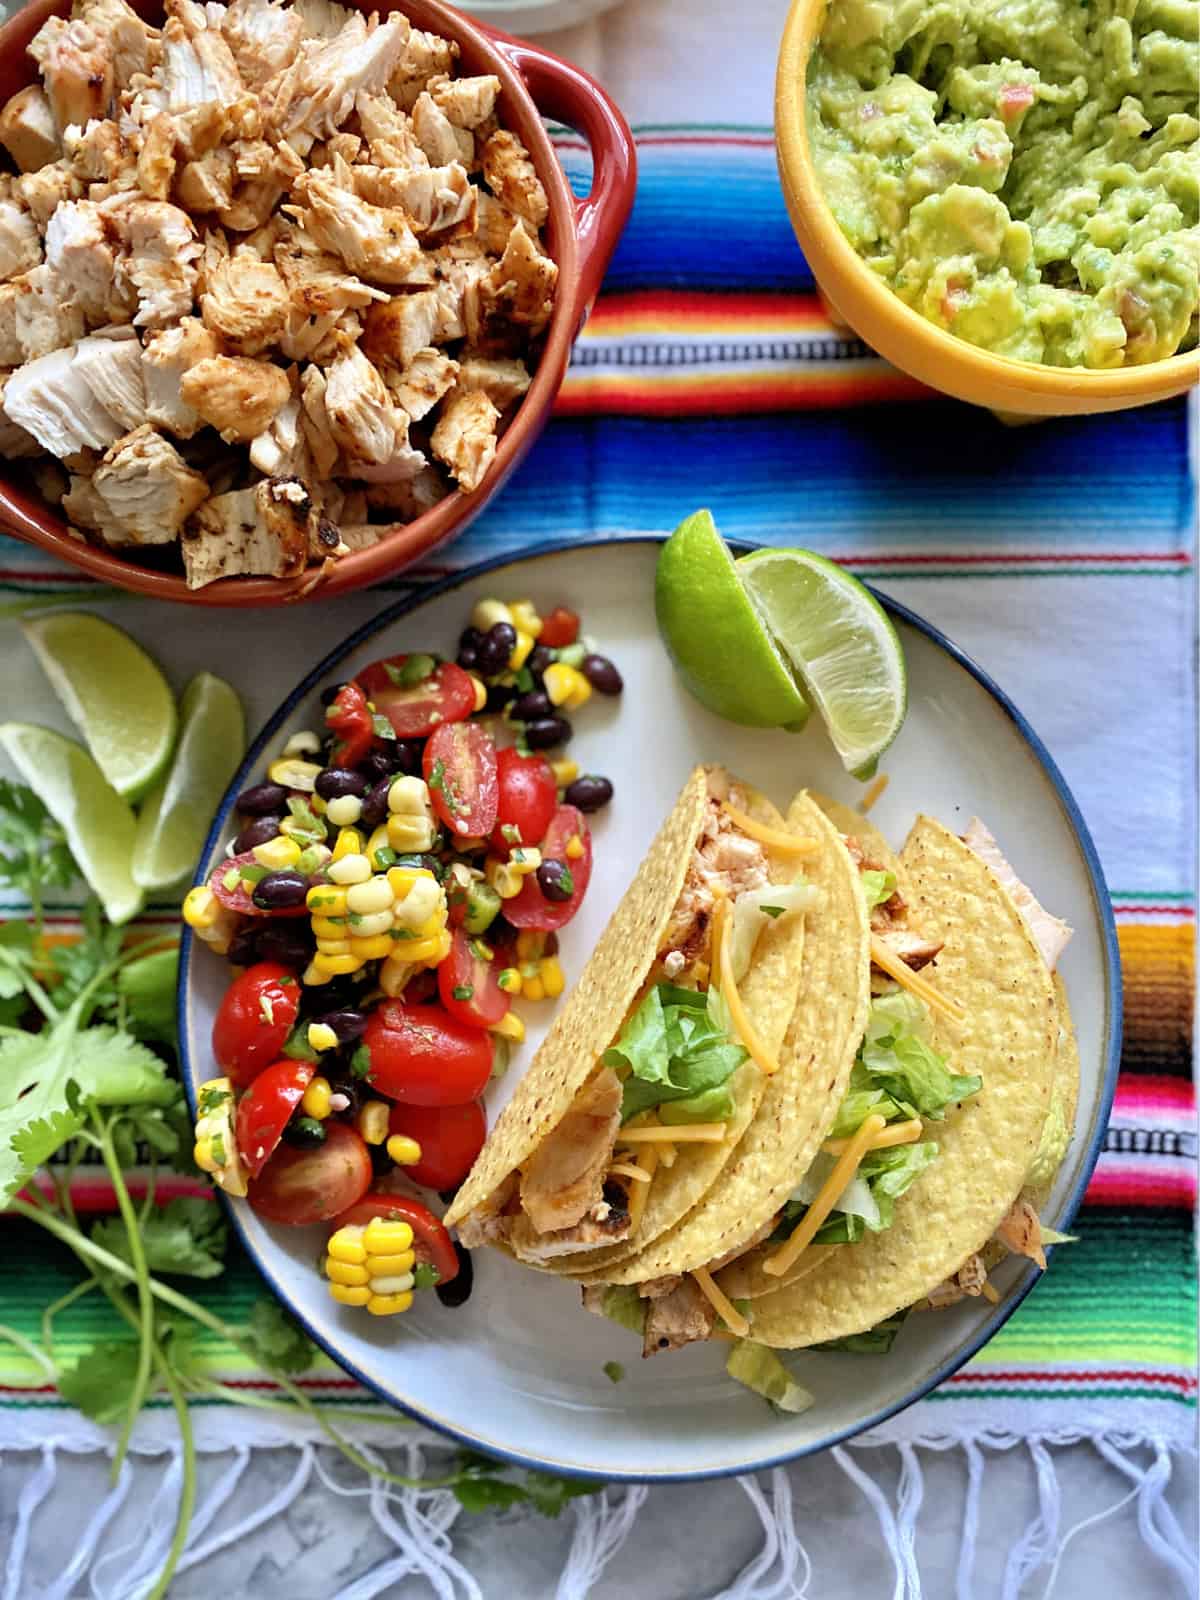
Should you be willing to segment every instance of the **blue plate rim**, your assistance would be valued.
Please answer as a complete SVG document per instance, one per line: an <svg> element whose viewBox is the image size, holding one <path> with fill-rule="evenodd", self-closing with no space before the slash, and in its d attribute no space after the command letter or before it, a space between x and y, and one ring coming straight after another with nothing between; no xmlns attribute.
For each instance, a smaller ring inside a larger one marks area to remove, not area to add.
<svg viewBox="0 0 1200 1600"><path fill-rule="evenodd" d="M399 1399L341 1355L292 1302L254 1248L242 1224L239 1207L219 1193L244 1250L266 1284L313 1342L340 1368L385 1403L454 1442L515 1467L586 1481L630 1483L691 1483L762 1471L813 1455L865 1433L918 1401L966 1364L1008 1320L1041 1276L1031 1263L973 1337L904 1396L851 1425L812 1442L746 1462L661 1473L581 1467L509 1450L470 1434ZM923 616L871 585L866 585L885 610L928 639L979 684L999 706L1041 765L1079 846L1088 874L1093 903L1101 926L1105 993L1105 1041L1103 1083L1090 1142L1059 1221L1063 1232L1073 1223L1101 1152L1115 1094L1122 1045L1123 989L1115 916L1098 853L1075 797L1044 742L1009 696L971 656ZM613 537L545 541L493 556L413 589L354 630L313 667L265 722L223 795L199 858L206 862L224 832L235 799L272 739L294 711L354 649L429 601L499 569L576 551L665 543L666 534L632 534ZM176 1011L181 1074L190 1110L196 1114L187 1022L187 995L194 935L185 925L181 939ZM729 546L739 555L770 546L732 539Z"/></svg>

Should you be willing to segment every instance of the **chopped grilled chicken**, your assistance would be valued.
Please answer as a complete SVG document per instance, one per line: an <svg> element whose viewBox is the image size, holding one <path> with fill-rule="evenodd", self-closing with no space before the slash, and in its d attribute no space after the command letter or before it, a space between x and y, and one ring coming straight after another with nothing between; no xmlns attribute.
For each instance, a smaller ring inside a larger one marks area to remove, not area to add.
<svg viewBox="0 0 1200 1600"><path fill-rule="evenodd" d="M42 243L38 228L31 214L14 200L4 198L0 203L0 279L6 280L37 267L42 262Z"/></svg>
<svg viewBox="0 0 1200 1600"><path fill-rule="evenodd" d="M870 931L877 936L912 970L918 970L935 960L943 947L943 941L927 936L910 924L908 904L897 888L888 899L872 907L869 916ZM888 870L885 863L870 856L860 838L851 834L842 838L859 873L870 871L881 872Z"/></svg>
<svg viewBox="0 0 1200 1600"><path fill-rule="evenodd" d="M546 1233L572 1227L603 1202L604 1181L620 1126L622 1084L611 1068L603 1067L583 1087L560 1122L545 1137L523 1169L519 1190L522 1208L537 1232Z"/></svg>
<svg viewBox="0 0 1200 1600"><path fill-rule="evenodd" d="M414 232L423 238L436 233L442 238L474 232L479 191L470 182L466 168L458 160L441 167L426 167L413 171L370 165L360 165L350 169L349 176L359 197L374 205L399 208L405 211Z"/></svg>
<svg viewBox="0 0 1200 1600"><path fill-rule="evenodd" d="M113 329L111 335L84 338L74 347L73 364L96 399L124 431L131 433L147 422L147 409L141 347L131 328Z"/></svg>
<svg viewBox="0 0 1200 1600"><path fill-rule="evenodd" d="M74 364L72 349L59 349L23 365L9 377L4 393L4 407L10 419L35 437L45 450L63 460L86 449L105 450L121 436L122 428L99 403Z"/></svg>
<svg viewBox="0 0 1200 1600"><path fill-rule="evenodd" d="M461 259L449 256L440 250L432 253L438 257L439 278L434 288L438 298L439 318L433 334L438 342L449 341L465 338L472 344L478 343L484 331L482 288L492 264L483 254L474 259Z"/></svg>
<svg viewBox="0 0 1200 1600"><path fill-rule="evenodd" d="M657 1300L673 1293L685 1281L682 1274L671 1274L643 1281L637 1285L640 1299Z"/></svg>
<svg viewBox="0 0 1200 1600"><path fill-rule="evenodd" d="M147 423L114 442L90 481L95 502L103 511L93 526L106 543L116 546L173 543L186 519L208 498L209 486L204 476L190 469L171 443ZM77 507L72 506L72 521L81 522Z"/></svg>
<svg viewBox="0 0 1200 1600"><path fill-rule="evenodd" d="M190 212L205 214L225 211L232 206L237 174L233 152L228 147L218 147L187 163L179 170L175 191L177 202Z"/></svg>
<svg viewBox="0 0 1200 1600"><path fill-rule="evenodd" d="M248 442L265 431L290 396L290 385L286 372L273 364L248 358L218 355L198 362L185 371L180 381L180 397L199 414L203 421L214 427L226 442Z"/></svg>
<svg viewBox="0 0 1200 1600"><path fill-rule="evenodd" d="M408 365L389 386L394 399L414 422L423 419L454 385L460 374L459 364L439 349L427 347L417 351Z"/></svg>
<svg viewBox="0 0 1200 1600"><path fill-rule="evenodd" d="M264 124L276 138L286 141L298 154L306 156L315 141L334 135L352 112L356 95L381 93L405 51L410 29L408 18L398 11L381 24L376 15L371 22L355 11L335 36L320 42L305 40L289 66L263 87L261 99Z"/></svg>
<svg viewBox="0 0 1200 1600"><path fill-rule="evenodd" d="M427 290L412 294L395 296L388 301L372 306L365 314L363 332L363 349L372 360L379 363L388 362L401 369L408 367L419 351L431 346L441 317L441 306L437 291Z"/></svg>
<svg viewBox="0 0 1200 1600"><path fill-rule="evenodd" d="M229 205L219 210L218 216L224 226L237 232L252 232L266 223L286 190L304 169L301 159L285 145L273 147L260 140L240 142L234 149L237 182Z"/></svg>
<svg viewBox="0 0 1200 1600"><path fill-rule="evenodd" d="M295 479L265 479L251 489L237 490L207 499L181 533L181 548L189 588L198 588L222 577L240 575L291 577L300 574L307 563L311 523L316 515L305 486Z"/></svg>
<svg viewBox="0 0 1200 1600"><path fill-rule="evenodd" d="M27 51L38 64L57 127L61 133L70 125L85 126L90 119L107 117L113 101L115 82L112 46L103 32L82 20L67 21L60 17L50 17L31 41Z"/></svg>
<svg viewBox="0 0 1200 1600"><path fill-rule="evenodd" d="M115 89L119 92L128 88L136 74L150 74L162 59L161 31L146 24L124 0L77 0L74 10L107 41L112 53Z"/></svg>
<svg viewBox="0 0 1200 1600"><path fill-rule="evenodd" d="M369 146L380 140L408 154L409 158L397 164L405 168L425 165L427 160L416 141L410 118L387 93L375 93L361 92L356 96L355 109L362 134Z"/></svg>
<svg viewBox="0 0 1200 1600"><path fill-rule="evenodd" d="M301 229L289 228L274 248L274 261L283 279L294 307L304 317L340 312L345 309L366 307L377 301L387 303L387 292L368 285L352 274L346 272L340 258L325 251Z"/></svg>
<svg viewBox="0 0 1200 1600"><path fill-rule="evenodd" d="M21 175L14 184L14 198L27 207L38 226L44 229L57 206L65 200L81 198L84 193L84 184L73 170L70 162L64 158L51 163L37 171Z"/></svg>
<svg viewBox="0 0 1200 1600"><path fill-rule="evenodd" d="M431 437L433 454L445 464L462 489L470 493L479 486L491 465L496 453L496 431L501 413L484 393L457 388L444 403Z"/></svg>
<svg viewBox="0 0 1200 1600"><path fill-rule="evenodd" d="M243 82L254 90L260 88L270 79L283 71L296 56L305 33L304 20L297 10L278 0L232 0L220 22L220 30L231 50Z"/></svg>
<svg viewBox="0 0 1200 1600"><path fill-rule="evenodd" d="M1073 934L1071 927L1045 910L1030 890L1016 875L990 831L978 818L973 817L962 837L964 843L992 869L1021 913L1049 969L1053 972L1062 953Z"/></svg>
<svg viewBox="0 0 1200 1600"><path fill-rule="evenodd" d="M191 438L204 424L204 418L182 398L181 389L182 376L194 366L217 355L219 349L212 335L197 318L187 317L173 327L153 334L146 341L142 358L148 417L182 439Z"/></svg>
<svg viewBox="0 0 1200 1600"><path fill-rule="evenodd" d="M546 194L529 155L520 139L508 130L498 129L487 139L482 154L483 174L495 197L509 210L535 230L540 229L547 220L549 207Z"/></svg>
<svg viewBox="0 0 1200 1600"><path fill-rule="evenodd" d="M432 167L439 167L456 162L469 163L474 159L474 139L470 132L454 125L428 92L423 92L417 99L411 112L414 135Z"/></svg>
<svg viewBox="0 0 1200 1600"><path fill-rule="evenodd" d="M311 361L328 364L356 341L352 324L345 320L354 317L353 313L330 312L319 315L306 313L294 305L289 305L288 320L279 344L280 351L290 361Z"/></svg>
<svg viewBox="0 0 1200 1600"><path fill-rule="evenodd" d="M170 113L163 111L153 118L147 126L137 158L136 170L138 186L145 195L153 199L164 200L168 198L176 167L175 151L178 135L175 121Z"/></svg>
<svg viewBox="0 0 1200 1600"><path fill-rule="evenodd" d="M387 388L378 370L358 347L354 346L331 364L326 373L325 408L333 436L349 463L389 463L396 451L398 426L403 421L402 434L407 436L407 417L398 415Z"/></svg>
<svg viewBox="0 0 1200 1600"><path fill-rule="evenodd" d="M397 521L410 522L422 515L446 497L450 490L437 469L428 465L411 479L403 482L371 487L367 489L367 501L373 508L391 511ZM343 524L343 534L350 543L347 527Z"/></svg>
<svg viewBox="0 0 1200 1600"><path fill-rule="evenodd" d="M631 1220L623 1190L614 1178L605 1187L605 1197L576 1224L546 1232L536 1230L526 1215L517 1215L510 1220L504 1235L505 1241L518 1259L531 1264L540 1264L562 1256L620 1243L630 1235Z"/></svg>
<svg viewBox="0 0 1200 1600"><path fill-rule="evenodd" d="M484 1200L477 1205L463 1220L458 1229L459 1236L464 1246L470 1249L497 1242L503 1238L516 1204L518 1174L512 1173Z"/></svg>
<svg viewBox="0 0 1200 1600"><path fill-rule="evenodd" d="M1046 1260L1042 1244L1040 1219L1033 1203L1019 1195L996 1229L996 1237L1013 1253L1023 1255L1034 1261L1042 1271L1046 1269Z"/></svg>
<svg viewBox="0 0 1200 1600"><path fill-rule="evenodd" d="M301 393L302 407L301 426L318 474L322 479L331 476L337 464L338 450L333 438L332 427L325 404L326 386L325 376L317 366L311 365L304 369L301 378Z"/></svg>
<svg viewBox="0 0 1200 1600"><path fill-rule="evenodd" d="M440 36L414 28L410 32L404 55L388 87L390 94L404 110L410 111L418 98L432 79L451 74L458 54L457 44Z"/></svg>
<svg viewBox="0 0 1200 1600"><path fill-rule="evenodd" d="M201 319L231 354L255 356L278 340L285 326L289 307L289 295L282 276L274 265L263 262L250 252L229 257L207 278L206 289L200 298Z"/></svg>
<svg viewBox="0 0 1200 1600"><path fill-rule="evenodd" d="M733 822L715 797L710 797L708 813L692 855L682 889L663 938L662 952L676 975L706 960L711 931L712 914L718 893L732 900L745 891L765 887L770 882L765 854L760 843L738 832Z"/></svg>
<svg viewBox="0 0 1200 1600"><path fill-rule="evenodd" d="M48 98L40 85L30 84L11 97L0 112L0 141L21 173L33 172L58 159L62 152L60 136Z"/></svg>
<svg viewBox="0 0 1200 1600"><path fill-rule="evenodd" d="M944 1309L968 1297L979 1297L987 1280L987 1268L981 1256L973 1253L959 1270L933 1289L927 1296L931 1309Z"/></svg>
<svg viewBox="0 0 1200 1600"><path fill-rule="evenodd" d="M301 425L301 404L298 395L292 395L273 419L269 427L252 441L250 447L250 464L268 477L294 477L309 483L314 477L312 458Z"/></svg>
<svg viewBox="0 0 1200 1600"><path fill-rule="evenodd" d="M20 365L26 359L17 333L17 305L23 294L23 289L14 283L0 284L0 368L12 368Z"/></svg>
<svg viewBox="0 0 1200 1600"><path fill-rule="evenodd" d="M403 210L372 206L322 173L307 173L295 184L295 192L306 208L285 207L301 224L318 245L342 259L349 271L375 283L399 285L412 281L414 271L422 262L423 252Z"/></svg>
<svg viewBox="0 0 1200 1600"><path fill-rule="evenodd" d="M161 328L191 313L197 276L196 263L202 248L191 220L184 211L166 202L151 200L139 194L119 194L99 203L106 223L123 245L117 268L118 279L131 285L138 296L138 309L132 320L138 327Z"/></svg>
<svg viewBox="0 0 1200 1600"><path fill-rule="evenodd" d="M437 106L455 127L472 130L492 116L500 89L500 80L492 75L452 79L444 75L439 75L428 82L428 92Z"/></svg>
<svg viewBox="0 0 1200 1600"><path fill-rule="evenodd" d="M92 201L80 200L60 204L47 224L45 242L47 262L52 269L62 296L74 301L93 325L115 322L127 322L136 301L119 290L115 277L115 256L107 235L99 206Z"/></svg>
<svg viewBox="0 0 1200 1600"><path fill-rule="evenodd" d="M464 352L460 360L460 383L462 388L484 392L501 412L529 389L532 380L525 363L519 359L491 358Z"/></svg>
<svg viewBox="0 0 1200 1600"><path fill-rule="evenodd" d="M517 220L511 212L485 190L479 189L477 197L475 236L485 251L497 255L502 254L507 244L509 236Z"/></svg>
<svg viewBox="0 0 1200 1600"><path fill-rule="evenodd" d="M10 418L4 404L4 395L11 373L0 371L0 455L7 459L37 457L43 455L43 447L35 437Z"/></svg>
<svg viewBox="0 0 1200 1600"><path fill-rule="evenodd" d="M163 58L153 75L156 87L141 92L148 105L175 113L190 113L209 107L220 109L231 106L243 95L245 88L229 45L219 31L205 27L188 29L177 17L171 17L164 26L162 38Z"/></svg>
<svg viewBox="0 0 1200 1600"><path fill-rule="evenodd" d="M682 1348L690 1343L708 1339L715 1325L716 1312L689 1274L670 1294L652 1300L648 1303L643 1333L643 1358Z"/></svg>
<svg viewBox="0 0 1200 1600"><path fill-rule="evenodd" d="M85 327L82 310L73 301L63 298L52 267L45 263L10 281L16 293L15 312L16 337L24 360L31 361L72 344L84 335Z"/></svg>
<svg viewBox="0 0 1200 1600"><path fill-rule="evenodd" d="M494 314L498 310L510 321L528 326L532 334L540 332L550 318L558 273L557 265L539 250L521 221L512 230L501 259L494 264L484 286Z"/></svg>
<svg viewBox="0 0 1200 1600"><path fill-rule="evenodd" d="M332 39L339 33L353 14L351 10L331 0L295 0L292 9L301 17L305 37L319 39Z"/></svg>

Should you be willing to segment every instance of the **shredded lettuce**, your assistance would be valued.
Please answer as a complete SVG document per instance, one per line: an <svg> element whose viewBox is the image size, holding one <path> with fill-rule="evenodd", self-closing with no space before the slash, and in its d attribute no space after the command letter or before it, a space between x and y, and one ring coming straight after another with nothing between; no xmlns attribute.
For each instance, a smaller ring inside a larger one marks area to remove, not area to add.
<svg viewBox="0 0 1200 1600"><path fill-rule="evenodd" d="M735 1344L727 1360L726 1369L729 1376L766 1400L778 1411L794 1414L804 1412L814 1404L814 1396L795 1381L775 1350L743 1338Z"/></svg>
<svg viewBox="0 0 1200 1600"><path fill-rule="evenodd" d="M895 893L897 882L895 874L888 870L868 869L859 874L868 909L872 909L888 900Z"/></svg>
<svg viewBox="0 0 1200 1600"><path fill-rule="evenodd" d="M616 1044L603 1054L604 1064L629 1069L623 1092L622 1120L668 1102L691 1102L691 1109L683 1111L683 1120L710 1120L696 1111L700 1098L722 1088L748 1055L743 1047L732 1040L723 1017L706 994L661 982L649 991L627 1023Z"/></svg>
<svg viewBox="0 0 1200 1600"><path fill-rule="evenodd" d="M814 1351L834 1352L869 1355L880 1355L889 1353L910 1309L906 1307L872 1327L857 1334L850 1335L811 1346Z"/></svg>

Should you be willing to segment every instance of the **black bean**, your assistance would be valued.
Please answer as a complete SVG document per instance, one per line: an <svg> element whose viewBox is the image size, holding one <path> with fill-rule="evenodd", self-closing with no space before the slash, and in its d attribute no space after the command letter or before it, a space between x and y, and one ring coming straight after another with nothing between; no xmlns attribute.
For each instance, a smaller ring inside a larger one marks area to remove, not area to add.
<svg viewBox="0 0 1200 1600"><path fill-rule="evenodd" d="M328 707L336 700L342 689L346 687L346 682L331 685L322 690L320 696L320 701L323 706Z"/></svg>
<svg viewBox="0 0 1200 1600"><path fill-rule="evenodd" d="M307 966L316 947L308 919L297 919L287 921L272 921L255 930L256 959L274 961L300 971ZM327 1005L328 995L323 986L319 991L307 989L306 993L318 993Z"/></svg>
<svg viewBox="0 0 1200 1600"><path fill-rule="evenodd" d="M554 651L549 647L540 644L535 646L525 664L535 679L540 679L546 670L556 659Z"/></svg>
<svg viewBox="0 0 1200 1600"><path fill-rule="evenodd" d="M367 1147L373 1171L375 1176L384 1176L395 1170L395 1164L387 1153L386 1144L369 1145Z"/></svg>
<svg viewBox="0 0 1200 1600"><path fill-rule="evenodd" d="M269 873L253 886L252 897L254 904L261 909L270 911L290 909L303 903L307 894L309 880L305 875L290 868Z"/></svg>
<svg viewBox="0 0 1200 1600"><path fill-rule="evenodd" d="M367 787L367 780L361 773L351 769L334 767L326 769L315 779L315 790L318 796L327 801L346 796L362 797Z"/></svg>
<svg viewBox="0 0 1200 1600"><path fill-rule="evenodd" d="M537 870L537 879L539 888L546 899L553 902L565 902L572 897L575 887L568 863L556 858L549 858L542 861Z"/></svg>
<svg viewBox="0 0 1200 1600"><path fill-rule="evenodd" d="M488 926L486 943L495 950L508 949L515 945L519 930L505 918L501 911Z"/></svg>
<svg viewBox="0 0 1200 1600"><path fill-rule="evenodd" d="M477 650L473 647L461 647L457 653L456 662L459 667L466 671L472 671L476 669L478 662Z"/></svg>
<svg viewBox="0 0 1200 1600"><path fill-rule="evenodd" d="M497 713L501 711L515 699L517 692L513 685L501 683L492 683L487 686L487 698L485 710L491 713Z"/></svg>
<svg viewBox="0 0 1200 1600"><path fill-rule="evenodd" d="M610 780L602 776L591 774L581 776L568 786L564 796L566 803L586 813L598 811L608 804L613 796L613 786Z"/></svg>
<svg viewBox="0 0 1200 1600"><path fill-rule="evenodd" d="M288 1144L298 1148L311 1149L323 1145L326 1139L326 1131L323 1121L307 1116L301 1116L290 1121L284 1128L282 1138Z"/></svg>
<svg viewBox="0 0 1200 1600"><path fill-rule="evenodd" d="M374 747L359 765L358 769L370 780L394 774L398 772L410 775L421 772L422 742L418 740L384 740Z"/></svg>
<svg viewBox="0 0 1200 1600"><path fill-rule="evenodd" d="M339 1066L325 1068L325 1074L330 1084L332 1094L344 1096L349 1104L335 1115L354 1122L368 1099L376 1098L370 1086L348 1072L345 1068Z"/></svg>
<svg viewBox="0 0 1200 1600"><path fill-rule="evenodd" d="M525 724L525 740L531 749L546 749L567 743L573 735L573 729L569 721L561 715L554 715Z"/></svg>
<svg viewBox="0 0 1200 1600"><path fill-rule="evenodd" d="M235 966L244 967L253 965L260 959L257 948L256 928L250 919L246 919L233 935L227 954L227 959Z"/></svg>
<svg viewBox="0 0 1200 1600"><path fill-rule="evenodd" d="M367 1023L367 1014L357 1010L346 1008L323 1014L316 1020L331 1028L337 1037L339 1045L344 1045L358 1039L365 1030Z"/></svg>
<svg viewBox="0 0 1200 1600"><path fill-rule="evenodd" d="M384 776L364 794L359 822L362 828L372 831L386 820L388 813L388 794L392 779Z"/></svg>
<svg viewBox="0 0 1200 1600"><path fill-rule="evenodd" d="M517 641L515 628L509 623L497 622L488 632L476 647L476 659L477 669L485 678L505 670Z"/></svg>
<svg viewBox="0 0 1200 1600"><path fill-rule="evenodd" d="M237 798L236 809L244 815L258 816L284 812L289 792L280 784L263 783L244 790Z"/></svg>
<svg viewBox="0 0 1200 1600"><path fill-rule="evenodd" d="M459 649L476 649L484 636L481 630L473 626L468 626L460 635L458 643Z"/></svg>
<svg viewBox="0 0 1200 1600"><path fill-rule="evenodd" d="M235 851L240 854L250 851L276 837L283 819L279 814L254 816L239 833L234 842Z"/></svg>
<svg viewBox="0 0 1200 1600"><path fill-rule="evenodd" d="M615 664L609 659L597 654L590 654L585 656L581 665L581 670L588 681L598 692L607 695L619 695L623 689L623 679Z"/></svg>
<svg viewBox="0 0 1200 1600"><path fill-rule="evenodd" d="M554 716L554 707L545 691L535 689L520 695L513 704L512 716L517 720L527 723Z"/></svg>
<svg viewBox="0 0 1200 1600"><path fill-rule="evenodd" d="M443 1306L453 1309L463 1305L470 1296L473 1286L473 1268L471 1258L467 1249L455 1240L454 1246L459 1262L459 1269L455 1277L445 1284L435 1284L435 1291L439 1300Z"/></svg>

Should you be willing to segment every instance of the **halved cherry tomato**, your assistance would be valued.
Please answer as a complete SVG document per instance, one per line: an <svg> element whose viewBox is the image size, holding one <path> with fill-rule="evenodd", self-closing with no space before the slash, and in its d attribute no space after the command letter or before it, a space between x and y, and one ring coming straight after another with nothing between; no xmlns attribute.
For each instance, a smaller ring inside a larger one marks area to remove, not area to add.
<svg viewBox="0 0 1200 1600"><path fill-rule="evenodd" d="M440 1006L386 1001L370 1015L362 1040L369 1054L369 1083L376 1092L397 1101L427 1106L462 1104L477 1098L490 1077L494 1054L494 1041L488 1033L448 1015Z"/></svg>
<svg viewBox="0 0 1200 1600"><path fill-rule="evenodd" d="M296 1019L300 1001L300 987L293 972L277 962L260 962L244 970L227 989L213 1024L212 1047L216 1063L238 1088L245 1088L268 1065L279 1058Z"/></svg>
<svg viewBox="0 0 1200 1600"><path fill-rule="evenodd" d="M406 655L398 655L370 665L358 676L358 682L377 710L388 718L399 738L425 737L441 723L465 720L475 709L475 688L468 674L452 662L439 662L429 676L413 685L406 686L395 681L410 658Z"/></svg>
<svg viewBox="0 0 1200 1600"><path fill-rule="evenodd" d="M474 1027L485 1029L492 1027L503 1018L510 1008L510 997L497 986L497 963L474 953L479 941L464 933L460 927L454 929L450 954L437 966L438 986L442 1004L451 1016Z"/></svg>
<svg viewBox="0 0 1200 1600"><path fill-rule="evenodd" d="M446 1283L457 1275L459 1268L457 1252L444 1224L419 1201L400 1195L375 1192L363 1197L336 1218L337 1226L352 1225L366 1225L376 1217L408 1222L413 1231L414 1239L412 1246L417 1263L431 1265L437 1269L439 1284Z"/></svg>
<svg viewBox="0 0 1200 1600"><path fill-rule="evenodd" d="M282 1143L259 1177L249 1182L248 1201L257 1213L270 1221L292 1225L307 1225L328 1220L356 1204L368 1190L372 1176L371 1160L362 1138L347 1124L330 1120L326 1125L326 1139L322 1145L306 1150Z"/></svg>
<svg viewBox="0 0 1200 1600"><path fill-rule="evenodd" d="M517 928L547 931L562 928L574 917L585 894L591 873L592 851L590 832L583 814L574 807L560 805L540 847L543 860L554 859L562 860L570 870L574 887L569 900L549 901L542 893L535 873L527 877L519 894L503 903L503 915ZM575 857L568 854L568 845L573 838L580 839L583 854Z"/></svg>
<svg viewBox="0 0 1200 1600"><path fill-rule="evenodd" d="M416 1140L422 1151L421 1162L402 1169L405 1176L418 1185L441 1191L455 1187L467 1176L485 1140L487 1128L483 1101L478 1100L459 1106L432 1108L405 1105L392 1108L388 1133L406 1135Z"/></svg>
<svg viewBox="0 0 1200 1600"><path fill-rule="evenodd" d="M578 637L580 622L579 615L564 607L559 606L554 608L543 620L542 630L538 636L538 644L553 648L560 648L574 643Z"/></svg>
<svg viewBox="0 0 1200 1600"><path fill-rule="evenodd" d="M210 875L208 886L221 904L227 909L239 915L258 917L292 917L310 915L304 900L296 906L277 910L267 910L255 904L252 898L254 883L241 877L241 867L256 869L261 875L262 869L251 850L221 860Z"/></svg>
<svg viewBox="0 0 1200 1600"><path fill-rule="evenodd" d="M548 761L541 755L522 755L513 747L499 750L497 757L498 804L496 825L492 833L492 843L498 853L505 857L515 845L539 846L553 819L557 801L556 781ZM512 828L519 830L519 838L511 835Z"/></svg>
<svg viewBox="0 0 1200 1600"><path fill-rule="evenodd" d="M367 755L374 737L374 726L365 695L357 683L350 682L343 685L326 712L326 722L338 741L331 752L330 765L342 768L353 768Z"/></svg>
<svg viewBox="0 0 1200 1600"><path fill-rule="evenodd" d="M299 1104L314 1075L315 1067L311 1062L283 1058L260 1072L237 1104L236 1133L239 1152L252 1178L257 1178L280 1142L285 1127Z"/></svg>
<svg viewBox="0 0 1200 1600"><path fill-rule="evenodd" d="M497 756L494 744L487 730L478 723L460 721L440 723L427 740L423 754L423 772L434 810L452 833L461 837L487 837L496 822L498 797Z"/></svg>

